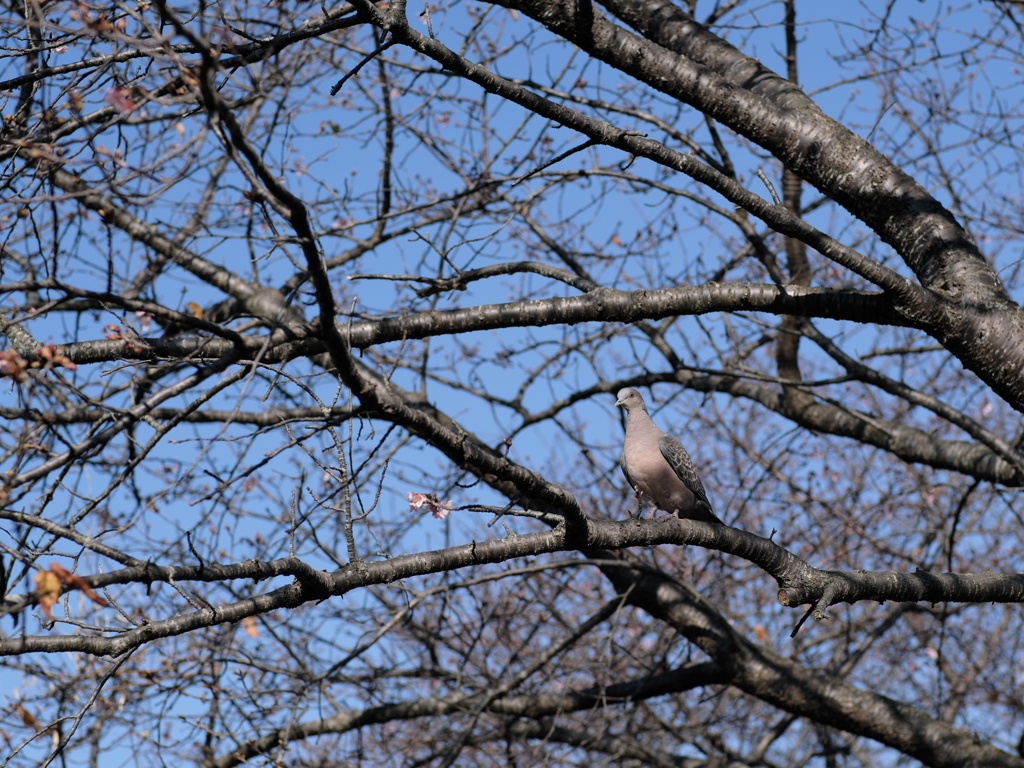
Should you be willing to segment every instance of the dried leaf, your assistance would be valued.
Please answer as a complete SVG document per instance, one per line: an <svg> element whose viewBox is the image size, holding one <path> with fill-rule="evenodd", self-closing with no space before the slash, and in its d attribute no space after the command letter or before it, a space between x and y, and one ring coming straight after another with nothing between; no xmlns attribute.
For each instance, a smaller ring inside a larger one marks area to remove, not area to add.
<svg viewBox="0 0 1024 768"><path fill-rule="evenodd" d="M59 577L51 571L40 571L34 576L39 604L43 611L47 619L52 619L52 608L59 597L61 586Z"/></svg>
<svg viewBox="0 0 1024 768"><path fill-rule="evenodd" d="M247 616L242 619L241 623L242 627L246 634L253 638L257 638L259 635L258 623L255 617L251 616Z"/></svg>
<svg viewBox="0 0 1024 768"><path fill-rule="evenodd" d="M16 711L21 718L24 725L33 729L38 732L40 728L36 717L19 702L16 705Z"/></svg>
<svg viewBox="0 0 1024 768"><path fill-rule="evenodd" d="M51 563L51 569L69 589L79 589L85 593L89 598L102 607L109 607L109 602L97 594L82 577L72 573L56 563Z"/></svg>

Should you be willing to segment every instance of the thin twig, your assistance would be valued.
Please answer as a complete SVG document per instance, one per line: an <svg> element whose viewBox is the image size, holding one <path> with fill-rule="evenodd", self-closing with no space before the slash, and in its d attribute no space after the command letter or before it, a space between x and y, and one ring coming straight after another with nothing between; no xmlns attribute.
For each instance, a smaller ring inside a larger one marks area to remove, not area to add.
<svg viewBox="0 0 1024 768"><path fill-rule="evenodd" d="M374 51L367 55L352 69L341 78L330 90L330 95L335 96L349 79L359 72L360 69L376 57L391 47L395 44L395 40L389 40L380 43Z"/></svg>
<svg viewBox="0 0 1024 768"><path fill-rule="evenodd" d="M514 187L525 181L543 170L572 155L598 143L596 139L591 139L577 146L572 148L542 164L514 181L510 186Z"/></svg>

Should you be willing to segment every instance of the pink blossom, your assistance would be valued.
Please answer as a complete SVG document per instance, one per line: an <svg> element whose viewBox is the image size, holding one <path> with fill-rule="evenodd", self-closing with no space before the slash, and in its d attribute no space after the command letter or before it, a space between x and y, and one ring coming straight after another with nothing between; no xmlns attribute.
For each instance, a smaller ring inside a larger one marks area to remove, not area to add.
<svg viewBox="0 0 1024 768"><path fill-rule="evenodd" d="M123 86L117 86L108 91L103 100L122 114L129 114L137 108L137 104L130 98L131 90Z"/></svg>
<svg viewBox="0 0 1024 768"><path fill-rule="evenodd" d="M434 493L427 494L410 492L407 495L410 505L410 510L414 511L426 506L431 512L435 519L444 519L448 517L453 506L450 501L441 502Z"/></svg>

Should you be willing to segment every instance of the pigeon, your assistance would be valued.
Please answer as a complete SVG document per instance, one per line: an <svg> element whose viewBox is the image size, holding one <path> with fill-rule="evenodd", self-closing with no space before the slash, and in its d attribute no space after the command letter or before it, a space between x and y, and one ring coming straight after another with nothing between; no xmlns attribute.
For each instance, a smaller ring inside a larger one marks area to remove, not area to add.
<svg viewBox="0 0 1024 768"><path fill-rule="evenodd" d="M627 416L625 437L620 463L624 476L640 501L642 510L644 505L653 506L677 517L712 523L722 524L721 520L714 514L704 488L690 457L678 439L662 431L652 420L640 393L632 388L622 388L617 394L616 406L625 408Z"/></svg>

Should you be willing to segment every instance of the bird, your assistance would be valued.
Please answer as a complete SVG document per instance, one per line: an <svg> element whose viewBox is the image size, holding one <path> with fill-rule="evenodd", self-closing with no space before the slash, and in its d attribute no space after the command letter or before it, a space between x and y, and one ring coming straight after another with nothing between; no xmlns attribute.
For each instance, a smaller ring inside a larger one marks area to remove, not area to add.
<svg viewBox="0 0 1024 768"><path fill-rule="evenodd" d="M662 431L651 419L641 394L635 389L626 387L618 391L615 406L624 408L627 416L625 438L619 464L629 485L637 495L642 509L645 504L652 505L677 517L719 524L723 523L714 513L705 490L689 455L677 438Z"/></svg>

